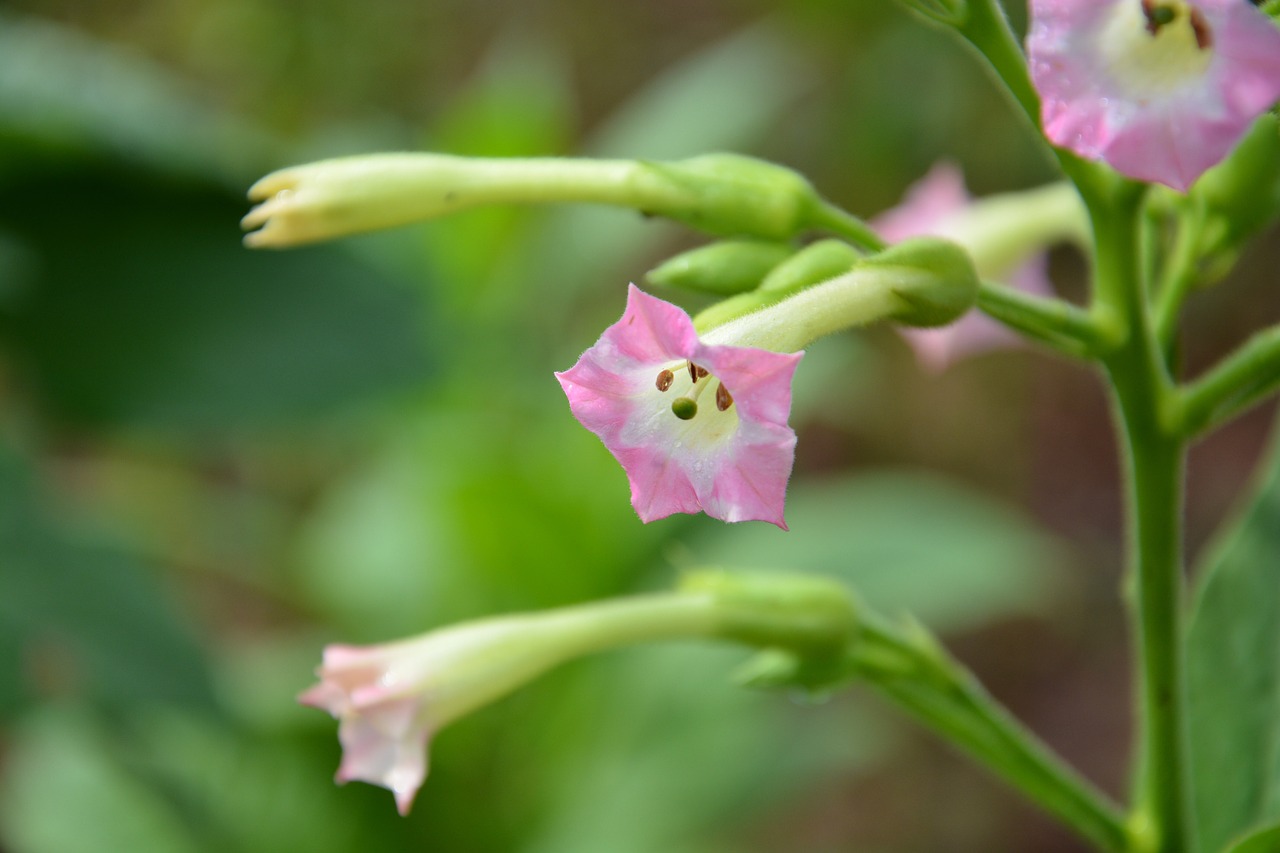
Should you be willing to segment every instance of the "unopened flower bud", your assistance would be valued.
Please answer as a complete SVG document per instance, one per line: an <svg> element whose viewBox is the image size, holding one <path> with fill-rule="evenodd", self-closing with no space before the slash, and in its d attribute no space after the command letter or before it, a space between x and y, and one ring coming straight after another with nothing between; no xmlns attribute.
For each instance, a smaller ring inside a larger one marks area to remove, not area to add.
<svg viewBox="0 0 1280 853"><path fill-rule="evenodd" d="M556 158L472 158L430 153L392 153L333 159L280 170L259 180L249 190L249 198L260 203L242 219L242 227L255 230L244 239L252 247L285 247L410 223L487 204L576 202L607 204L632 208L646 214L667 217L712 234L785 241L810 226L819 197L805 179L789 169L740 155L716 154L669 162Z"/></svg>
<svg viewBox="0 0 1280 853"><path fill-rule="evenodd" d="M676 255L649 272L646 277L649 283L666 287L729 296L755 290L773 269L793 254L795 248L784 242L753 240L723 240Z"/></svg>

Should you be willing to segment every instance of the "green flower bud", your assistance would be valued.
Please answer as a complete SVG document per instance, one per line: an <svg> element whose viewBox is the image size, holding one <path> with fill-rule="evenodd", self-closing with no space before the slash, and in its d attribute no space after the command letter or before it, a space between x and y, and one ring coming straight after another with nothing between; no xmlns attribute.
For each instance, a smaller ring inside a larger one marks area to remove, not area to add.
<svg viewBox="0 0 1280 853"><path fill-rule="evenodd" d="M701 333L749 313L772 305L791 294L849 271L860 257L857 251L842 241L829 239L816 242L799 251L773 269L760 283L758 289L737 295L709 307L694 317L695 326Z"/></svg>
<svg viewBox="0 0 1280 853"><path fill-rule="evenodd" d="M772 269L787 259L795 251L789 243L757 240L726 240L717 242L676 255L649 272L645 277L649 283L661 286L727 296L754 290Z"/></svg>
<svg viewBox="0 0 1280 853"><path fill-rule="evenodd" d="M956 320L973 307L978 293L979 279L968 253L956 244L933 238L922 238L903 241L864 262L862 268L880 268L894 273L900 278L891 286L902 306L892 318L909 326L926 327L945 325Z"/></svg>
<svg viewBox="0 0 1280 853"><path fill-rule="evenodd" d="M852 269L861 256L854 248L840 240L828 239L814 242L775 268L760 284L761 291L785 295L845 273Z"/></svg>

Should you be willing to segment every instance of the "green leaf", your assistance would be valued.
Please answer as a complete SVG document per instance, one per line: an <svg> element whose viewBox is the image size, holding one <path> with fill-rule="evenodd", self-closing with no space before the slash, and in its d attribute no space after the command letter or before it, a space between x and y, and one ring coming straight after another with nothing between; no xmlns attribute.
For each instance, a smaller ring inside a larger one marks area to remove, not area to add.
<svg viewBox="0 0 1280 853"><path fill-rule="evenodd" d="M1252 833L1224 848L1223 853L1275 853L1280 850L1280 825L1276 825Z"/></svg>
<svg viewBox="0 0 1280 853"><path fill-rule="evenodd" d="M73 527L48 509L49 497L34 486L24 464L0 446L0 552L0 649L12 646L22 651L0 675L0 705L15 709L34 694L52 690L62 694L89 696L115 705L164 702L207 708L214 706L211 677L202 652L188 626L178 618L157 579L126 550Z"/></svg>
<svg viewBox="0 0 1280 853"><path fill-rule="evenodd" d="M109 735L87 715L72 710L46 710L15 731L7 751L3 777L0 781L0 839L6 848L21 853L101 853L105 851L146 851L150 853L195 853L200 849L185 832L176 814L156 793L126 771L112 752Z"/></svg>
<svg viewBox="0 0 1280 853"><path fill-rule="evenodd" d="M897 472L865 473L838 481L799 482L791 487L786 513L790 534L764 525L723 525L690 544L697 556L733 568L791 569L837 575L847 580L868 604L883 612L907 612L939 631L970 627L1011 612L1029 610L1053 597L1064 556L1060 544L1029 519L964 488L930 475Z"/></svg>
<svg viewBox="0 0 1280 853"><path fill-rule="evenodd" d="M1240 518L1207 553L1188 637L1188 657L1193 777L1201 782L1196 789L1197 822L1201 850L1217 850L1243 830L1280 817L1280 767L1276 764L1280 742L1280 460L1280 444L1272 448L1261 486Z"/></svg>
<svg viewBox="0 0 1280 853"><path fill-rule="evenodd" d="M167 179L157 172L130 170L106 160L93 164L65 165L56 173L0 181L0 226L22 245L26 280L0 304L0 345L9 349L17 369L46 412L74 425L143 427L204 433L299 421L372 396L419 386L427 374L429 361L423 340L425 310L418 292L335 246L284 253L252 252L240 246L237 222L245 203L211 184Z"/></svg>

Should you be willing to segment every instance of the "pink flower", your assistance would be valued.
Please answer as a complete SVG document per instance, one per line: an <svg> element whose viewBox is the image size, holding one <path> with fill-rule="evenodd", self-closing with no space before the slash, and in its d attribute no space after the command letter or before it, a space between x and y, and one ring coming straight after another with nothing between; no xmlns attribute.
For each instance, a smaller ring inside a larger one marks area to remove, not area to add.
<svg viewBox="0 0 1280 853"><path fill-rule="evenodd" d="M336 778L340 784L356 779L385 787L393 792L399 812L406 815L427 773L428 738L450 722L529 681L564 658L563 642L531 628L533 618L501 617L446 628L406 640L368 647L332 645L325 648L318 683L298 697L301 703L322 709L339 719L339 737L344 753Z"/></svg>
<svg viewBox="0 0 1280 853"><path fill-rule="evenodd" d="M1186 190L1203 172L1223 159L1256 118L1280 99L1280 30L1246 0L1031 0L1031 26L1027 41L1032 80L1042 99L1042 123L1048 140L1085 158L1103 160L1126 176Z"/></svg>
<svg viewBox="0 0 1280 853"><path fill-rule="evenodd" d="M625 313L572 368L557 375L576 418L603 441L624 468L630 484L633 507L645 523L679 512L703 512L726 521L764 520L786 529L783 514L786 485L794 460L795 434L786 424L790 409L792 375L803 353L780 353L745 347L700 342L689 316L680 308L646 294L630 285Z"/></svg>
<svg viewBox="0 0 1280 853"><path fill-rule="evenodd" d="M897 242L911 237L932 236L950 239L973 250L974 236L965 228L966 214L972 203L959 168L947 163L938 163L919 181L910 188L901 204L875 218L870 225L888 242ZM898 328L923 366L933 372L941 372L956 361L973 354L1017 345L1021 339L1005 327L978 311L971 311L953 324L935 328ZM1044 295L1051 293L1043 252L1029 258L1018 258L1011 270L1008 258L1001 258L988 269L981 251L973 252L980 274L1006 280L1019 290Z"/></svg>

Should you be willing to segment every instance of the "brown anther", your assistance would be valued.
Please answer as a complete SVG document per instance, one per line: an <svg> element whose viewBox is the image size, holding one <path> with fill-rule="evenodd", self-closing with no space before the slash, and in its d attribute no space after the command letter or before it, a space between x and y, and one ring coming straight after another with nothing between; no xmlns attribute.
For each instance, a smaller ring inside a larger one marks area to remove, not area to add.
<svg viewBox="0 0 1280 853"><path fill-rule="evenodd" d="M716 390L716 406L719 411L726 411L733 403L733 398L723 384L719 384Z"/></svg>
<svg viewBox="0 0 1280 853"><path fill-rule="evenodd" d="M674 375L672 371L668 369L663 369L658 375L656 379L656 386L659 391L664 392L670 388L674 380Z"/></svg>
<svg viewBox="0 0 1280 853"><path fill-rule="evenodd" d="M1206 50L1212 47L1212 33L1207 22L1199 9L1194 7L1190 9L1189 19L1196 41L1197 47L1201 50Z"/></svg>

